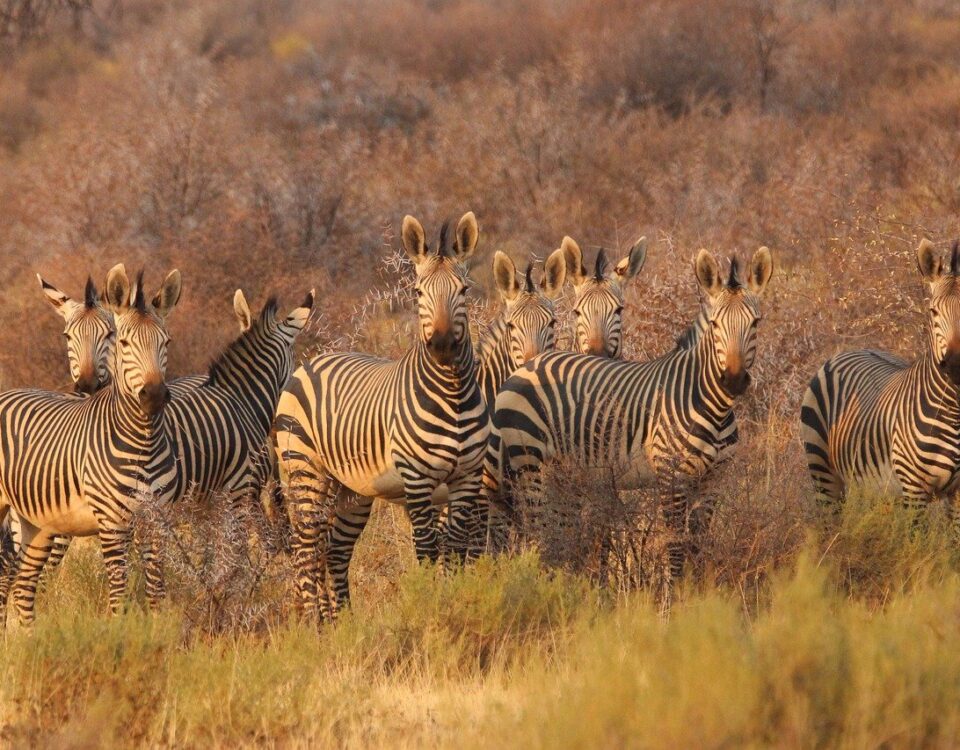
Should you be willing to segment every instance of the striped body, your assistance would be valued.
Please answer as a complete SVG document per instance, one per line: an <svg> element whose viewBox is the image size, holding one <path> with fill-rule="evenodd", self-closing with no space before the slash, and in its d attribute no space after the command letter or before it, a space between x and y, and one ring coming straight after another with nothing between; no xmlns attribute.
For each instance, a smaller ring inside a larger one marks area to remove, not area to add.
<svg viewBox="0 0 960 750"><path fill-rule="evenodd" d="M108 570L111 610L117 611L126 586L126 558L132 512L147 495L163 501L170 497L176 482L174 452L161 414L169 394L164 381L168 338L162 321L180 298L180 273L171 272L151 304L146 302L140 280L132 290L122 266L116 266L108 276L107 293L115 314L118 344L113 363L113 383L87 398L33 390L8 391L0 396L0 520L15 509L21 526L22 543L14 569L2 573L4 603L12 574L14 603L23 622L32 622L35 585L56 535L84 536L98 533ZM154 606L164 594L158 558L148 539L143 550L148 599Z"/></svg>
<svg viewBox="0 0 960 750"><path fill-rule="evenodd" d="M528 363L504 383L496 400L484 474L486 498L511 510L510 485L523 475L539 469L546 461L563 456L583 467L588 478L595 469L613 470L618 490L652 486L660 488L667 522L676 537L685 532L691 520L688 496L692 484L708 473L738 440L733 408L734 398L746 388L755 350L755 332L759 314L757 294L765 287L771 269L768 251L764 248L754 257L748 289L739 283L734 265L727 285L718 282L716 262L703 250L697 261L698 276L709 300L706 309L672 352L650 362L629 362L567 352L546 353ZM672 577L680 574L684 558L678 539L668 543Z"/></svg>
<svg viewBox="0 0 960 750"><path fill-rule="evenodd" d="M954 489L960 468L960 392L928 355L911 364L891 355L873 351L855 351L842 354L827 361L810 383L801 410L802 434L811 475L817 489L833 501L840 501L848 484L857 484L910 499L925 500Z"/></svg>
<svg viewBox="0 0 960 750"><path fill-rule="evenodd" d="M955 241L948 265L928 239L917 248L918 267L931 292L927 308L929 337L918 359L910 364L893 355L874 351L855 351L834 356L822 366L806 390L801 411L801 430L811 477L821 500L835 512L847 489L854 484L899 496L914 504L955 490L960 469L960 252ZM956 525L956 503L952 503Z"/></svg>
<svg viewBox="0 0 960 750"><path fill-rule="evenodd" d="M328 522L338 506L341 512L337 527L363 529L372 497L403 503L411 519L417 558L436 560L440 552L432 497L441 485L446 485L449 505L447 536L451 552L465 555L471 521L480 491L482 460L488 432L488 416L477 382L465 302L466 280L462 263L475 249L478 231L474 214L465 214L457 227L455 246L449 248L445 226L437 253L429 253L419 221L406 216L401 237L417 272L419 340L398 362L357 354L321 355L296 370L281 396L276 415L276 448L294 529L294 550L298 571L298 603L308 613L332 614L327 588L328 554L335 547L348 557L333 574L345 587L352 543L338 543L336 530L328 537Z"/></svg>

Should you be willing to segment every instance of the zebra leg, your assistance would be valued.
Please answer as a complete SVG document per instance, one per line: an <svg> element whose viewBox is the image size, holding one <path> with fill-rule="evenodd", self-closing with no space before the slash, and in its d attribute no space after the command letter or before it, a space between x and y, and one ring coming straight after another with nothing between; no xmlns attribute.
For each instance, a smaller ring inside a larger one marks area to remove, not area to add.
<svg viewBox="0 0 960 750"><path fill-rule="evenodd" d="M330 528L328 537L329 549L327 562L333 587L337 612L350 606L349 575L349 567L357 540L368 522L373 502L371 498L362 498L355 496L348 502L341 501L333 523Z"/></svg>
<svg viewBox="0 0 960 750"><path fill-rule="evenodd" d="M414 467L395 459L397 469L403 480L407 513L411 522L416 555L419 562L429 561L435 562L439 559L440 545L440 536L437 526L437 508L432 502L432 496L438 485L436 481L424 476Z"/></svg>
<svg viewBox="0 0 960 750"><path fill-rule="evenodd" d="M9 506L0 507L0 629L6 622L6 609L9 592L17 570L17 552L10 524L13 514L9 512Z"/></svg>
<svg viewBox="0 0 960 750"><path fill-rule="evenodd" d="M297 589L299 606L302 613L309 617L319 615L321 620L333 616L326 585L328 520L334 499L339 489L339 482L325 472L319 472L312 466L301 464L290 476L288 485L291 504L290 510L293 529L292 547L297 573Z"/></svg>
<svg viewBox="0 0 960 750"><path fill-rule="evenodd" d="M52 532L41 530L21 518L21 546L18 558L17 570L12 589L13 601L22 625L29 626L33 624L35 617L35 599L37 586L41 572L49 554L52 544Z"/></svg>
<svg viewBox="0 0 960 750"><path fill-rule="evenodd" d="M449 499L446 538L446 551L445 560L447 564L455 560L461 564L466 560L471 539L479 535L479 528L481 521L480 499L482 484L482 475L479 471L472 474L461 477L449 484Z"/></svg>
<svg viewBox="0 0 960 750"><path fill-rule="evenodd" d="M71 537L62 535L57 535L54 540L45 568L45 575L50 576L57 570L66 554L71 541Z"/></svg>
<svg viewBox="0 0 960 750"><path fill-rule="evenodd" d="M666 476L661 476L660 483L662 488L663 514L669 534L666 546L667 562L667 575L661 605L664 612L669 610L674 586L682 577L685 558L685 548L689 508L684 484L675 472L668 472Z"/></svg>
<svg viewBox="0 0 960 750"><path fill-rule="evenodd" d="M145 583L145 590L148 607L152 612L156 612L166 595L161 556L159 551L160 547L155 538L151 536L144 540L141 549L141 557L143 562Z"/></svg>
<svg viewBox="0 0 960 750"><path fill-rule="evenodd" d="M107 572L109 589L108 596L109 607L111 614L116 615L121 612L127 586L128 568L127 559L131 535L130 529L126 527L120 527L110 524L104 518L100 523L98 535Z"/></svg>

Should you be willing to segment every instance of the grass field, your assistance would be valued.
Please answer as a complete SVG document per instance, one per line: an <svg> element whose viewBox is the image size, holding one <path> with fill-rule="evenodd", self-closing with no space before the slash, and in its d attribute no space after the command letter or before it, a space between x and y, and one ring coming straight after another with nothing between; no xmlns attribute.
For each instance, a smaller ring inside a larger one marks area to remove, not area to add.
<svg viewBox="0 0 960 750"><path fill-rule="evenodd" d="M467 747L496 746L553 747L852 747L953 746L960 738L960 577L948 551L946 522L936 512L919 520L887 500L854 501L837 529L820 539L811 536L791 560L762 582L754 598L728 587L700 587L689 581L681 589L669 618L662 617L651 596L642 592L616 597L563 570L546 571L534 551L498 560L485 559L453 576L413 565L377 589L376 545L401 543L383 513L360 558L366 577L355 610L318 632L291 616L273 582L257 587L244 604L251 613L267 602L268 616L213 633L191 622L191 602L176 587L167 610L153 617L136 604L116 620L103 616L105 585L97 548L91 544L76 545L44 594L35 631L10 630L0 646L0 739L12 746L234 746Z"/></svg>

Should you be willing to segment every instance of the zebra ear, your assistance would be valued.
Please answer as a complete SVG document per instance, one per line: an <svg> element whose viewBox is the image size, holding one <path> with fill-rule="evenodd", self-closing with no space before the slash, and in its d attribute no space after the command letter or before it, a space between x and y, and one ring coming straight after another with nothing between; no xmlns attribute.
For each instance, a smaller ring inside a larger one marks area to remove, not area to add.
<svg viewBox="0 0 960 750"><path fill-rule="evenodd" d="M637 275L643 267L645 262L647 250L647 240L645 236L637 240L625 258L618 262L614 269L617 276L622 282L630 279Z"/></svg>
<svg viewBox="0 0 960 750"><path fill-rule="evenodd" d="M412 216L408 215L403 218L401 233L401 238L404 248L408 255L415 264L419 264L426 256L426 243L424 230L420 222Z"/></svg>
<svg viewBox="0 0 960 750"><path fill-rule="evenodd" d="M182 283L180 271L175 269L168 274L160 288L152 300L152 306L161 318L165 318L177 304L181 295L182 289Z"/></svg>
<svg viewBox="0 0 960 750"><path fill-rule="evenodd" d="M720 277L719 267L713 255L705 249L700 249L696 258L695 265L696 277L702 289L711 299L717 295L722 289L724 285Z"/></svg>
<svg viewBox="0 0 960 750"><path fill-rule="evenodd" d="M561 243L560 249L563 253L566 263L566 277L572 282L574 286L579 286L587 276L587 272L583 264L583 259L582 252L578 244L569 236L565 236Z"/></svg>
<svg viewBox="0 0 960 750"><path fill-rule="evenodd" d="M469 211L462 216L457 226L455 252L458 261L463 261L470 257L475 251L479 237L479 229L476 218L473 212Z"/></svg>
<svg viewBox="0 0 960 750"><path fill-rule="evenodd" d="M922 277L928 283L933 283L942 275L942 258L937 252L932 242L924 237L917 249L917 257L918 267Z"/></svg>
<svg viewBox="0 0 960 750"><path fill-rule="evenodd" d="M544 264L544 273L540 283L541 290L548 299L555 299L561 292L565 282L567 274L567 265L565 255L562 249L557 249L548 257Z"/></svg>
<svg viewBox="0 0 960 750"><path fill-rule="evenodd" d="M130 296L131 286L124 265L121 263L116 265L108 272L104 292L106 304L115 312L119 312L130 307Z"/></svg>
<svg viewBox="0 0 960 750"><path fill-rule="evenodd" d="M235 315L239 324L241 333L250 329L252 320L250 309L242 289L237 289L235 293L233 302Z"/></svg>
<svg viewBox="0 0 960 750"><path fill-rule="evenodd" d="M69 318L73 313L77 304L67 295L45 280L37 273L37 278L40 283L42 291L49 302L60 315L65 319Z"/></svg>
<svg viewBox="0 0 960 750"><path fill-rule="evenodd" d="M303 329L309 319L315 300L315 290L311 289L308 293L303 303L289 314L286 319L286 325L299 331Z"/></svg>
<svg viewBox="0 0 960 750"><path fill-rule="evenodd" d="M520 292L520 287L516 279L516 269L515 265L510 257L501 251L496 251L493 262L493 274L496 286L502 298L506 303L515 300Z"/></svg>
<svg viewBox="0 0 960 750"><path fill-rule="evenodd" d="M755 253L749 264L748 279L748 288L755 294L760 295L765 289L772 275L773 269L773 265L771 252L766 246L762 246Z"/></svg>

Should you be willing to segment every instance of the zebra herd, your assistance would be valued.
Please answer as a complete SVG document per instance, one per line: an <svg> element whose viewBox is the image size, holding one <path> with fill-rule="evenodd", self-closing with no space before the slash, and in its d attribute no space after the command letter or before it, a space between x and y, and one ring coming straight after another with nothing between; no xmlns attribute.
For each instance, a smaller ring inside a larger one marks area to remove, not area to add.
<svg viewBox="0 0 960 750"><path fill-rule="evenodd" d="M172 270L149 300L140 275L131 282L122 264L110 269L102 294L88 281L82 301L72 299L41 278L42 292L62 317L74 394L17 389L0 394L0 614L10 596L21 623L33 622L36 587L44 565L61 557L72 536L98 535L107 569L110 611L118 612L125 596L132 516L146 498L173 504L189 493L225 493L234 504L255 504L275 458L291 525L297 604L307 615L327 620L350 601L348 574L353 550L377 498L402 505L409 516L417 559L461 561L501 548L515 509L513 486L523 477L544 495L538 469L548 461L572 457L585 471L614 470L618 488L655 487L663 503L670 582L682 574L685 558L682 535L710 524L710 508L693 513L695 488L738 440L733 404L749 385L756 352L761 300L773 273L772 254L761 246L742 270L735 257L725 274L713 254L700 249L693 268L703 300L699 314L668 354L642 363L622 358L624 287L644 266L647 242L642 237L616 265L600 251L590 272L578 245L568 237L545 261L538 282L530 265L522 276L506 253L494 254L493 275L502 310L475 348L470 331L466 262L476 251L480 234L475 215L467 213L431 245L419 220L405 216L400 239L416 273L417 339L401 358L391 361L360 353L323 353L294 370L294 343L312 313L314 292L283 318L273 297L255 319L239 289L233 302L240 333L203 375L166 380L167 317L181 298L181 274ZM930 345L912 365L878 351L851 352L830 359L813 379L804 397L800 426L811 475L821 497L834 507L849 484L870 482L916 503L952 490L960 470L960 255L956 242L948 259L925 239L916 252L920 270L930 289ZM556 351L556 299L568 281L574 286L575 352ZM163 599L162 549L150 538L141 540L147 602L153 608Z"/></svg>

